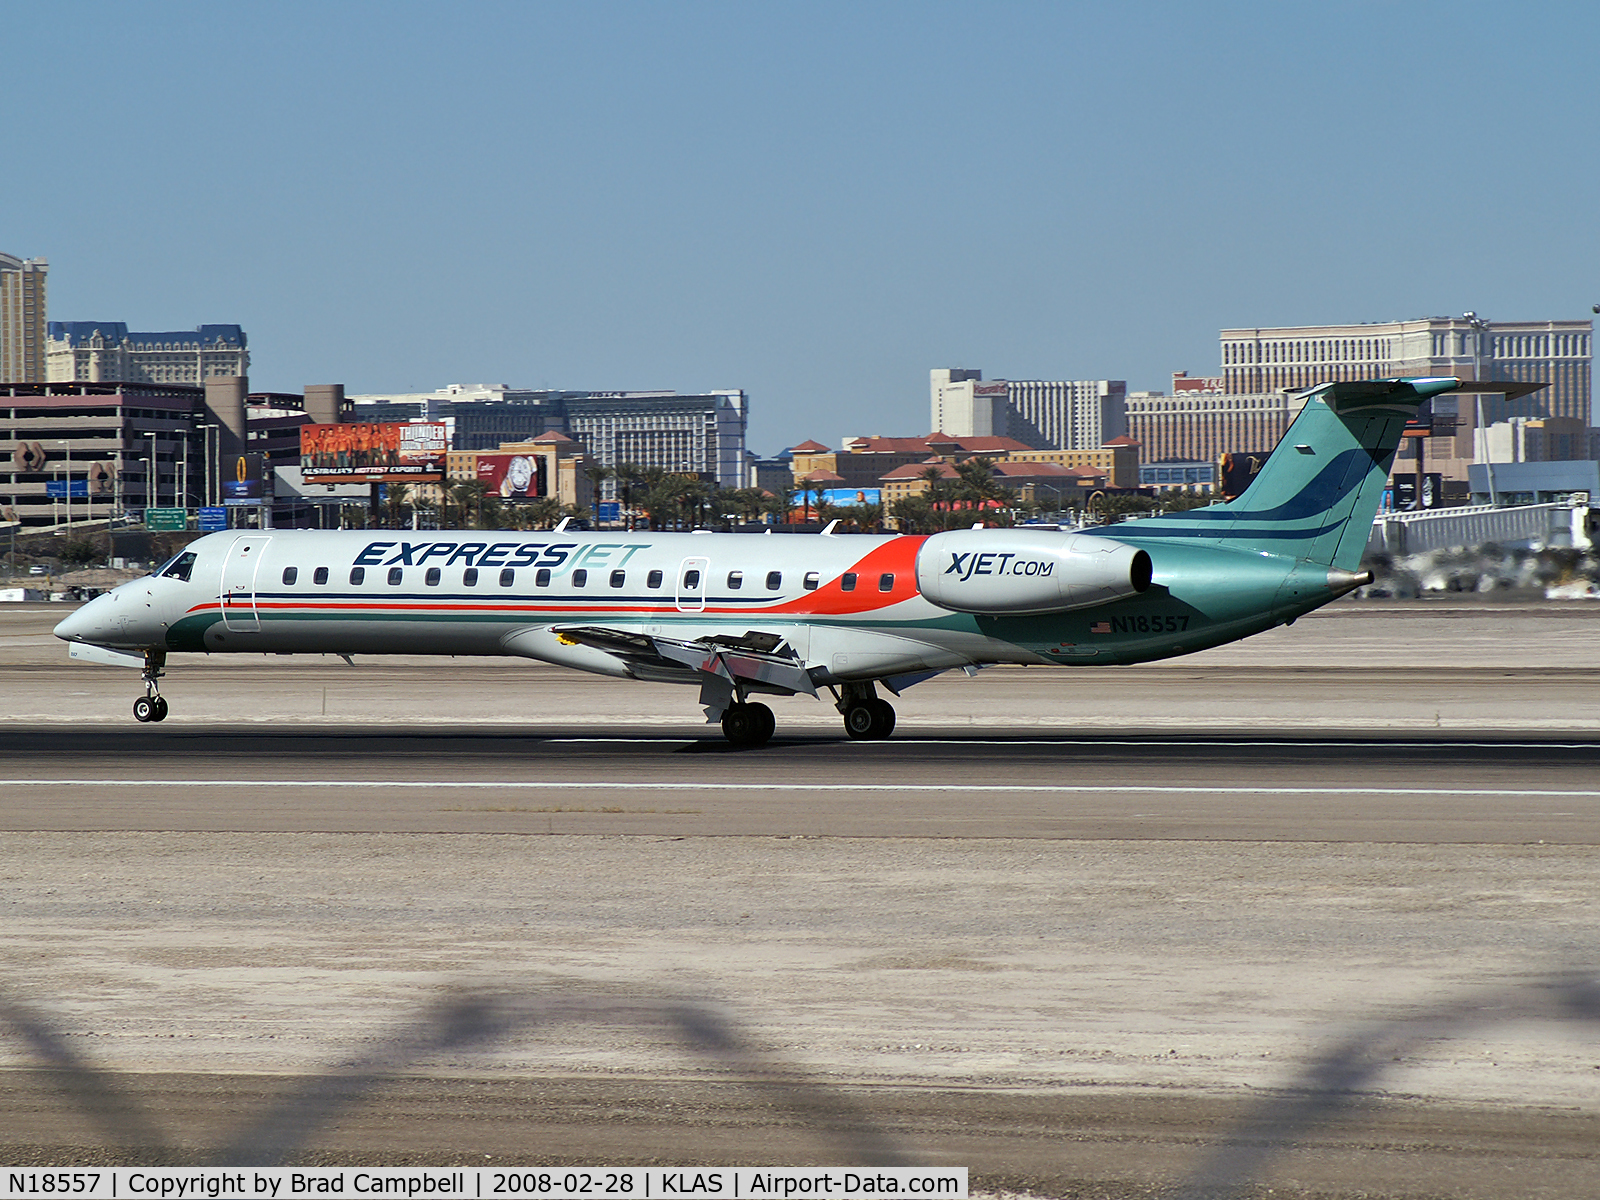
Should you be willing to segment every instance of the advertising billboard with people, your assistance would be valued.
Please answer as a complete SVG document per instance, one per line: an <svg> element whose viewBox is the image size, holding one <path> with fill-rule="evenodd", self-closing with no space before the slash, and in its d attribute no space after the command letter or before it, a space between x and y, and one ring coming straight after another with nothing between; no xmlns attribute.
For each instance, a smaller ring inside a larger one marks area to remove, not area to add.
<svg viewBox="0 0 1600 1200"><path fill-rule="evenodd" d="M448 448L448 429L443 423L342 423L302 425L300 432L302 473L306 483L344 483L433 482L444 478Z"/></svg>

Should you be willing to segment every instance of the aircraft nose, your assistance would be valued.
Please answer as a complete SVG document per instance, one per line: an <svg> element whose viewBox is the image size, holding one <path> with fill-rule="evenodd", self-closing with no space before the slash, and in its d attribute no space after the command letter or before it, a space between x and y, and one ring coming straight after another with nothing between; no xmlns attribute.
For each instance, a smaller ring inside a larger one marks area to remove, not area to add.
<svg viewBox="0 0 1600 1200"><path fill-rule="evenodd" d="M110 594L97 597L75 610L56 625L53 632L56 637L67 641L94 642L108 638L116 627L112 621L115 602Z"/></svg>

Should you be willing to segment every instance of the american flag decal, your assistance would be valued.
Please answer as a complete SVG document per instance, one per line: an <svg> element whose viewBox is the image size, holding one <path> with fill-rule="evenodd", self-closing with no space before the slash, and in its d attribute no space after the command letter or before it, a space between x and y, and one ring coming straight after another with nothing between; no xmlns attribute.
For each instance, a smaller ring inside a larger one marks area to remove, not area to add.
<svg viewBox="0 0 1600 1200"><path fill-rule="evenodd" d="M1095 623L1088 631L1092 634L1108 634L1112 632L1112 628L1109 622L1105 621Z"/></svg>

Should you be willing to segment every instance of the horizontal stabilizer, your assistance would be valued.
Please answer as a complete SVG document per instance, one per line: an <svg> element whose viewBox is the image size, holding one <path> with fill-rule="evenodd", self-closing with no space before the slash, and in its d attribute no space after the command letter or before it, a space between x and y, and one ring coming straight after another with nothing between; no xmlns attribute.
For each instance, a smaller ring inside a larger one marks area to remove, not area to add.
<svg viewBox="0 0 1600 1200"><path fill-rule="evenodd" d="M1368 404L1399 403L1414 404L1431 396L1449 392L1502 394L1508 399L1515 399L1549 387L1547 382L1529 382L1459 379L1452 377L1339 381L1293 390L1291 394L1315 393L1340 410L1349 410Z"/></svg>

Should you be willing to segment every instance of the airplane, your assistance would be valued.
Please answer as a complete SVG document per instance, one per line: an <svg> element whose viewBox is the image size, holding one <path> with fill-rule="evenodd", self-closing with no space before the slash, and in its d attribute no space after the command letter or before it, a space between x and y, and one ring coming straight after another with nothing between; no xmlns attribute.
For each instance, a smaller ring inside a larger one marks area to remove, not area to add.
<svg viewBox="0 0 1600 1200"><path fill-rule="evenodd" d="M1304 390L1305 406L1243 494L1226 503L1093 528L973 528L922 535L767 536L709 532L548 531L229 531L204 535L151 574L91 600L54 627L76 659L141 667L146 694L133 705L137 721L160 722L169 711L158 684L170 653L284 653L518 656L619 678L694 685L707 718L736 746L761 746L775 733L775 716L762 695L831 695L850 739L886 739L897 717L878 687L894 695L942 672L1001 664L1089 666L1141 663L1204 650L1283 625L1372 580L1358 568L1403 428L1423 400L1464 386L1453 377L1330 382Z"/></svg>

